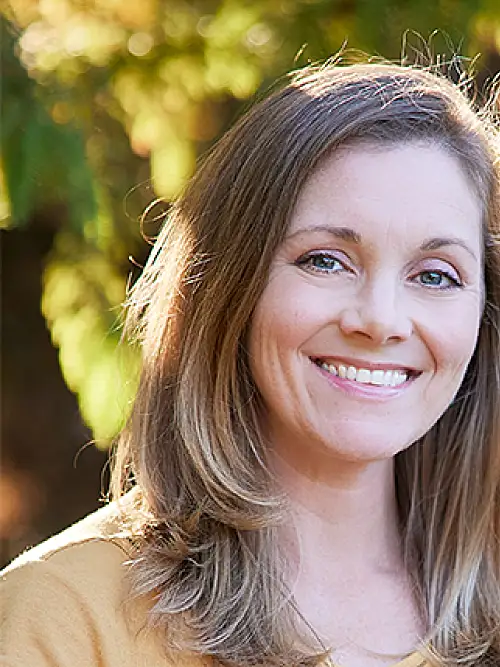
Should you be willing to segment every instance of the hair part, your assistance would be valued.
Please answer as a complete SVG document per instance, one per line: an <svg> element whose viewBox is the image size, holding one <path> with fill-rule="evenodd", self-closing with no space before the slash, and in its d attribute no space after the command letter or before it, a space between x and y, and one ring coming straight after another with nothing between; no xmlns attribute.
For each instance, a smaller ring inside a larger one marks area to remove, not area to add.
<svg viewBox="0 0 500 667"><path fill-rule="evenodd" d="M497 133L486 117L481 117L458 87L432 71L383 64L327 65L294 72L289 84L255 106L212 150L169 215L139 281L131 291L128 306L129 328L134 330L143 348L143 370L133 411L116 450L112 492L118 498L134 478L139 505L134 516L139 526L141 554L131 571L137 594L154 594L153 621L163 627L169 645L215 657L220 663L240 667L266 663L281 666L318 664L327 653L299 617L285 583L286 567L276 539L276 529L287 511L267 468L265 445L258 418L260 399L249 370L245 341L253 312L266 283L270 264L284 236L299 193L320 162L340 148L359 142L391 145L416 141L435 142L457 158L468 176L483 207L485 305L477 347L454 403L422 439L395 457L396 483L405 558L429 632L422 642L429 648L429 658L439 665L488 665L500 658L500 432L500 251L494 240L500 232L500 172Z"/></svg>

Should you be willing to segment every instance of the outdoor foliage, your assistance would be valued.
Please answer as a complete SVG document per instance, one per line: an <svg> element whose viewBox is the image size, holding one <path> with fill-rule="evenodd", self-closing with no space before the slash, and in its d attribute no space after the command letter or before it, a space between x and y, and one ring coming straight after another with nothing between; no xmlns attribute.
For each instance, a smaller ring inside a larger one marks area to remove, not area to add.
<svg viewBox="0 0 500 667"><path fill-rule="evenodd" d="M35 230L39 212L49 215L55 232L53 246L46 258L42 309L60 353L60 363L68 386L78 395L82 415L97 437L105 442L119 430L135 387L137 352L120 345L119 309L133 265L128 259L131 254L140 265L145 259L148 247L140 236L139 217L146 206L158 196L168 202L177 196L195 168L196 160L248 105L254 95L290 69L331 55L344 46L398 60L403 48L410 60L419 52L449 59L455 52L474 60L476 71L491 67L500 50L500 4L495 0L202 0L188 2L180 0L8 0L2 26L2 96L1 161L4 190L0 202L3 227ZM145 224L145 233L154 237L161 206L155 207Z"/></svg>

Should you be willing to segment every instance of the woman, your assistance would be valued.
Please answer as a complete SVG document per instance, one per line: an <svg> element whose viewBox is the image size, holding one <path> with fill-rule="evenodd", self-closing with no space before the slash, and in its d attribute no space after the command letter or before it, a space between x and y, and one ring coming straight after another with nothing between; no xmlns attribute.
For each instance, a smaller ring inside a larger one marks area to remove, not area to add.
<svg viewBox="0 0 500 667"><path fill-rule="evenodd" d="M256 106L227 134L207 158L170 215L129 301L129 317L143 348L143 370L134 409L116 452L113 486L114 503L17 560L6 572L5 665L156 667L169 664L314 665L326 660L343 667L458 665L500 665L500 348L499 344L500 254L494 239L500 228L498 139L487 118L476 113L458 88L433 72L380 64L341 66L329 65L298 72L287 86Z"/></svg>

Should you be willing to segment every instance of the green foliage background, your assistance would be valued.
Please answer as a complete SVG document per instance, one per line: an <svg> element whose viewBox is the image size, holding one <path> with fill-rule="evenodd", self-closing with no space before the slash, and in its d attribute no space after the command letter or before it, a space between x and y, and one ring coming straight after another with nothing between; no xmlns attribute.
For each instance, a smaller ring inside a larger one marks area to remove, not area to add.
<svg viewBox="0 0 500 667"><path fill-rule="evenodd" d="M1 154L2 191L0 209L3 227L32 229L40 212L49 212L55 231L53 246L45 259L42 306L67 384L78 396L81 412L96 437L105 443L119 430L135 387L138 355L120 342L118 315L131 269L130 254L142 264L148 251L139 233L139 214L156 196L168 201L176 197L195 168L197 158L221 135L257 92L290 69L331 55L344 46L398 60L403 50L412 59L418 51L448 58L455 52L472 59L483 78L499 70L500 32L500 3L494 0L239 0L140 0L8 0L3 9L1 49L2 65ZM146 232L154 235L157 221L153 219Z"/></svg>

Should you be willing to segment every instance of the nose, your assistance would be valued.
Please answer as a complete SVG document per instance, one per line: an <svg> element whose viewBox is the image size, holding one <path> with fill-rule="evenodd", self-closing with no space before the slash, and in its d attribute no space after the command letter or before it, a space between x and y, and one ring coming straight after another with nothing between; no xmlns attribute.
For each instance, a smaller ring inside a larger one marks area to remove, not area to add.
<svg viewBox="0 0 500 667"><path fill-rule="evenodd" d="M377 345L383 345L392 342L407 340L413 333L413 324L405 306L405 300L399 290L399 286L392 281L381 279L366 282L360 289L359 293L353 296L352 300L341 312L339 322L340 329L345 335L362 337Z"/></svg>

